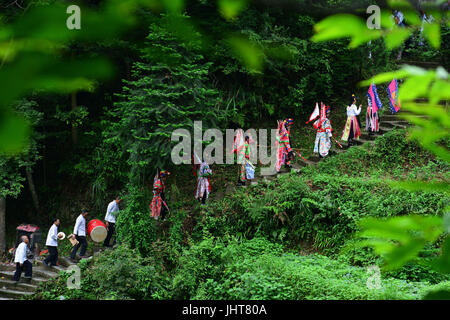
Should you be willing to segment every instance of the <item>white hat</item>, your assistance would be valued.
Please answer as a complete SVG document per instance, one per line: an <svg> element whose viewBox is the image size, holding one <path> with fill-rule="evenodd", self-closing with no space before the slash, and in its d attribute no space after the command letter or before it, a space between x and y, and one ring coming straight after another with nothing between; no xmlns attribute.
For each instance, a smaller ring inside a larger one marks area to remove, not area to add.
<svg viewBox="0 0 450 320"><path fill-rule="evenodd" d="M63 240L66 236L64 232L59 232L57 235L59 240Z"/></svg>

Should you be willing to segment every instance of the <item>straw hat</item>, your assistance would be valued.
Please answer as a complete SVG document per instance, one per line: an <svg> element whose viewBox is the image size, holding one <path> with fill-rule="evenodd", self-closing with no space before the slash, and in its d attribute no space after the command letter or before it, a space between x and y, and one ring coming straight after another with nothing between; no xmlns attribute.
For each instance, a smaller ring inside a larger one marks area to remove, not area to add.
<svg viewBox="0 0 450 320"><path fill-rule="evenodd" d="M59 232L57 235L59 240L63 240L66 236L64 232Z"/></svg>

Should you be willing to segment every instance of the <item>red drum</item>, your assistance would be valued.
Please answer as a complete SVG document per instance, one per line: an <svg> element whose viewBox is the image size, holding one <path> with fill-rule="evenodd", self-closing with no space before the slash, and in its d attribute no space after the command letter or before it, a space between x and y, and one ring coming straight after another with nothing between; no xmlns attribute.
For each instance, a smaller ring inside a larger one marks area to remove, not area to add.
<svg viewBox="0 0 450 320"><path fill-rule="evenodd" d="M100 242L104 241L107 235L107 228L105 224L100 220L96 219L92 219L94 220L89 221L87 228L88 232L89 235L94 242Z"/></svg>

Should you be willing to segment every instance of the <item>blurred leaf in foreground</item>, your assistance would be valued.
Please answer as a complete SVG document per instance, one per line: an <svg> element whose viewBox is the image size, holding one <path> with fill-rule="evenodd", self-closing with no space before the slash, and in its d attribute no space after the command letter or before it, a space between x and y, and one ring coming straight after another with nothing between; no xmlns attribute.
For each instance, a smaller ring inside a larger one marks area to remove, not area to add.
<svg viewBox="0 0 450 320"><path fill-rule="evenodd" d="M251 41L241 36L231 36L227 41L232 49L234 53L250 73L261 73L263 68L263 60L264 54L262 50L258 45Z"/></svg>
<svg viewBox="0 0 450 320"><path fill-rule="evenodd" d="M218 3L219 11L223 17L227 19L227 20L231 20L237 17L247 6L247 0L218 0Z"/></svg>
<svg viewBox="0 0 450 320"><path fill-rule="evenodd" d="M359 224L361 230L357 236L367 239L360 242L359 246L368 246L373 248L375 252L384 258L385 263L384 267L387 271L399 268L416 257L426 244L435 242L443 232L442 222L442 218L437 216L426 216L410 215L381 220L374 218L367 218L360 221Z"/></svg>
<svg viewBox="0 0 450 320"><path fill-rule="evenodd" d="M0 110L0 154L15 154L21 151L28 144L28 140L30 131L29 123L22 117L8 110Z"/></svg>
<svg viewBox="0 0 450 320"><path fill-rule="evenodd" d="M364 43L378 38L382 35L380 30L373 30L368 28L364 20L351 14L338 14L325 18L314 26L316 33L311 40L316 42L333 40L343 38L351 38L349 46L351 48L355 48Z"/></svg>

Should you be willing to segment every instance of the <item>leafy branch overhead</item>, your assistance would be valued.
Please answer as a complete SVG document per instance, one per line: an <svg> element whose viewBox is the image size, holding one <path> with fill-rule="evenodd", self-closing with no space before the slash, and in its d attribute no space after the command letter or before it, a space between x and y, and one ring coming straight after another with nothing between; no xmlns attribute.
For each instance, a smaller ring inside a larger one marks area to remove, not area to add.
<svg viewBox="0 0 450 320"><path fill-rule="evenodd" d="M352 14L338 14L330 16L317 23L314 27L315 34L311 39L316 42L333 40L345 38L350 38L349 48L355 48L374 40L382 38L387 48L391 50L400 46L415 32L420 32L423 27L423 34L431 46L437 49L441 46L441 25L447 24L447 19L437 7L432 7L426 12L433 16L433 21L428 23L423 24L419 16L419 12L413 8L409 2L405 0L388 1L391 8L401 10L408 22L408 26L400 27L395 22L391 10L382 9L380 13L380 29L369 28L366 19Z"/></svg>
<svg viewBox="0 0 450 320"><path fill-rule="evenodd" d="M399 87L399 100L403 109L412 114L399 114L415 125L409 133L409 137L418 141L424 147L448 163L450 162L450 152L443 142L450 137L450 118L445 104L450 98L450 86L448 73L442 66L432 70L426 70L416 66L404 65L401 69L376 75L360 83L362 87L389 82L396 78L403 82ZM411 215L386 219L367 218L360 221L359 226L361 231L356 235L360 240L357 245L361 247L370 247L384 259L386 271L397 269L416 258L427 244L436 242L442 236L444 240L441 255L430 263L438 272L450 273L449 232L449 206L444 217L430 215L426 216ZM438 8L428 8L427 13L433 16L433 22L423 23L417 11L406 1L388 1L391 8L401 10L409 26L401 27L395 24L390 10L383 10L381 14L381 29L369 29L362 18L348 14L341 14L330 16L316 24L314 28L316 33L311 39L316 42L350 38L349 48L355 48L376 39L382 39L387 49L392 50L399 47L416 32L420 32L432 47L439 49L441 45L441 27L447 27L447 19ZM397 188L403 188L413 192L421 190L449 192L447 183L415 181L394 181L389 184ZM444 290L432 296L436 298L448 296L448 291Z"/></svg>

